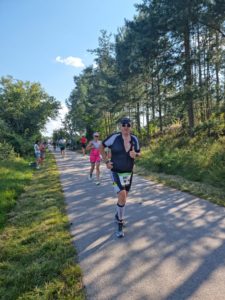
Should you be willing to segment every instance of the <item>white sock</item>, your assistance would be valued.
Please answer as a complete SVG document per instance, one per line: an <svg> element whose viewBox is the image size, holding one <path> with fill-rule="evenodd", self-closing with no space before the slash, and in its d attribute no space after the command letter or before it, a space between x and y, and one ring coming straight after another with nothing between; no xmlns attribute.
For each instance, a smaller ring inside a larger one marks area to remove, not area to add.
<svg viewBox="0 0 225 300"><path fill-rule="evenodd" d="M120 205L118 202L117 205L117 212L119 220L123 220L124 219L125 211L125 205Z"/></svg>

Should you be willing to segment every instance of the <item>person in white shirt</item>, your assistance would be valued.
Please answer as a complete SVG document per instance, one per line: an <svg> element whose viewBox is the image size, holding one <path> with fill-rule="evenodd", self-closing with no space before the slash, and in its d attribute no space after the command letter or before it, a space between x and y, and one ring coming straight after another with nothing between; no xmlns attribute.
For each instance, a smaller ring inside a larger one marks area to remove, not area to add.
<svg viewBox="0 0 225 300"><path fill-rule="evenodd" d="M37 140L34 145L34 152L36 160L36 168L39 169L40 167L40 157L41 153L40 148L40 142Z"/></svg>

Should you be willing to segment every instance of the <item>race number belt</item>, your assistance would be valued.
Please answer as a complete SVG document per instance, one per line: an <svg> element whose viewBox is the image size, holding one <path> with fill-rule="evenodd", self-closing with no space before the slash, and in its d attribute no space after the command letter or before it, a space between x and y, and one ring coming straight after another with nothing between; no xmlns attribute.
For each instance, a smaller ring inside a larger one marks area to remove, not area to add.
<svg viewBox="0 0 225 300"><path fill-rule="evenodd" d="M130 185L130 182L132 173L127 173L128 172L124 173L118 173L119 178L120 182L123 187L126 186Z"/></svg>

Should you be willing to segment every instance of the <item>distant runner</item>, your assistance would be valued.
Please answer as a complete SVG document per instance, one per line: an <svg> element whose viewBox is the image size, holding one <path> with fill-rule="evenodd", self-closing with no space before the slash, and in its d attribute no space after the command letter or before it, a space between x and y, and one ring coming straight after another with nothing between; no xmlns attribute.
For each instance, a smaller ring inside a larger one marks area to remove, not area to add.
<svg viewBox="0 0 225 300"><path fill-rule="evenodd" d="M89 179L90 181L92 178L93 172L96 165L96 175L97 179L96 184L99 185L100 183L100 164L101 160L100 151L101 141L99 141L99 133L95 132L93 135L94 139L88 143L87 147L85 148L88 150L90 150L90 160L91 166L90 170Z"/></svg>
<svg viewBox="0 0 225 300"><path fill-rule="evenodd" d="M120 123L121 123L120 128L121 131L113 134L109 136L103 141L100 149L102 157L106 164L107 168L111 170L111 175L115 191L117 192L118 198L115 217L118 224L118 230L116 234L118 238L124 237L123 227L124 223L125 206L127 197L132 183L134 160L140 156L140 148L138 139L135 135L131 134L131 120L128 118L123 118ZM104 150L105 146L111 149L111 160L107 159L107 155Z"/></svg>
<svg viewBox="0 0 225 300"><path fill-rule="evenodd" d="M86 155L85 148L86 150L87 139L83 134L80 140L82 151L83 155L85 156Z"/></svg>
<svg viewBox="0 0 225 300"><path fill-rule="evenodd" d="M59 145L61 153L62 158L66 157L65 156L65 154L66 140L62 138L59 140Z"/></svg>

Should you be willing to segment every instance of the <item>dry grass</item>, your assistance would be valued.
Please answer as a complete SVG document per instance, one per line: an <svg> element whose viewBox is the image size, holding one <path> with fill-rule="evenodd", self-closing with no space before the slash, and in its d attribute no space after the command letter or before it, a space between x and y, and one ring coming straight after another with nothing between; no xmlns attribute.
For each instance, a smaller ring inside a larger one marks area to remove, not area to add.
<svg viewBox="0 0 225 300"><path fill-rule="evenodd" d="M196 182L188 180L180 176L176 175L169 175L162 173L155 173L148 170L142 167L138 166L136 166L135 170L137 174L144 176L144 177L154 181L159 182L164 184L178 189L182 191L191 193L192 194L203 198L210 201L211 202L221 206L225 206L225 196L224 189L217 188L205 183Z"/></svg>

